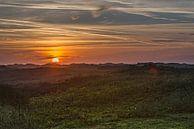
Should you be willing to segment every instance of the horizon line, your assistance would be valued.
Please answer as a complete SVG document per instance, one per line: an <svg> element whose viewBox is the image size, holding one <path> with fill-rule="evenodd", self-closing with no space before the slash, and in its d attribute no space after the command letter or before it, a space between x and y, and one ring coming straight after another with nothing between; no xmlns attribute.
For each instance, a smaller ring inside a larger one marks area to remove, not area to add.
<svg viewBox="0 0 194 129"><path fill-rule="evenodd" d="M147 61L149 62L144 62L128 63L121 63L123 62L117 63L110 62L102 63L83 63L85 62L81 63L69 63L65 64L61 63L47 63L43 64L29 63L16 63L4 64L0 64L0 66L4 66L15 65L34 65L38 66L51 65L56 65L63 66L68 65L66 66L71 65L84 65L82 64L89 65L98 65L109 64L113 64L117 65L119 64L130 65L145 64L174 64L189 65L194 65L194 63L190 63L176 62L151 62Z"/></svg>

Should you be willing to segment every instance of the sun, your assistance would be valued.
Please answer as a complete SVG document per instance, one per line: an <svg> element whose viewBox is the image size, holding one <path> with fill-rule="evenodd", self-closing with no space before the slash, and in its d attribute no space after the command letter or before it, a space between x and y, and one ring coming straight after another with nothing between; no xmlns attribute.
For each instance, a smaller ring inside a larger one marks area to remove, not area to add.
<svg viewBox="0 0 194 129"><path fill-rule="evenodd" d="M59 63L59 58L56 57L52 59L52 63Z"/></svg>

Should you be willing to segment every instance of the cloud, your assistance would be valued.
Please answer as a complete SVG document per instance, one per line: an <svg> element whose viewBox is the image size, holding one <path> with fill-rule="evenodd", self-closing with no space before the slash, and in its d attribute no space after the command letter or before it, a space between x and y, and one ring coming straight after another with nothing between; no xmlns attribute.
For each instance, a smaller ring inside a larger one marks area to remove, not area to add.
<svg viewBox="0 0 194 129"><path fill-rule="evenodd" d="M68 0L0 0L0 58L3 58L3 62L14 62L16 58L19 61L25 60L29 61L36 60L36 61L51 58L51 56L39 53L46 49L60 48L67 52L67 48L71 51L76 51L78 54L83 55L84 60L94 59L92 58L102 57L104 62L109 55L113 61L120 60L119 58L124 58L125 61L134 56L137 56L139 60L143 60L140 56L148 53L147 59L157 59L150 55L158 52L150 52L147 51L164 49L159 52L165 56L162 56L158 53L158 60L160 57L164 60L168 55L164 50L171 49L175 49L173 53L169 51L167 52L173 55L172 59L181 54L175 54L175 50L179 50L176 52L183 52L178 48L184 48L190 51L193 50L194 42L193 32L194 24L194 0L189 0L185 1L181 0L113 0L75 0L77 1ZM190 59L193 56L185 51L182 57ZM70 58L69 55L60 55L64 58ZM22 52L27 56L22 58ZM77 58L77 55L72 55L71 57ZM7 59L3 56L7 55ZM116 59L112 57L118 57Z"/></svg>
<svg viewBox="0 0 194 129"><path fill-rule="evenodd" d="M170 1L164 0L160 1L150 0L129 0L131 1L125 0L101 0L97 1L91 0L79 0L75 1L65 0L42 0L44 1L36 0L10 0L6 1L0 0L0 12L1 10L0 18L8 19L29 20L27 21L44 22L54 24L136 24L134 23L141 24L152 24L175 23L179 23L186 22L193 23L194 15L194 10L193 8L194 4L194 0L182 1L181 0L175 1L174 0ZM175 20L174 16L178 16Z"/></svg>

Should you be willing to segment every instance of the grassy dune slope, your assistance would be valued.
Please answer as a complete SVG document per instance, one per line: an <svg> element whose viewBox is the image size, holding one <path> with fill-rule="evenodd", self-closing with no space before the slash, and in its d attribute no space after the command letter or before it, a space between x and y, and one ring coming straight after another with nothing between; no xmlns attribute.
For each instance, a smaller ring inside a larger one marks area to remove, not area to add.
<svg viewBox="0 0 194 129"><path fill-rule="evenodd" d="M11 90L16 91L16 96L20 96L18 101L18 97L14 97L18 103L14 104L5 103L5 101L2 101L1 111L0 112L1 119L4 123L8 120L14 128L14 124L18 126L15 122L19 116L17 116L17 112L23 114L20 121L28 121L26 126L25 124L23 128L35 129L63 129L67 128L74 129L80 128L89 129L105 129L109 128L116 129L177 129L194 129L194 123L194 69L175 69L164 67L159 68L126 66L124 67L113 66L115 67L94 66L95 72L93 73L84 73L84 76L75 74L75 76L69 79L55 83L41 83L39 86L22 89L12 89L6 90L8 95ZM8 112L9 110L13 116L8 119L4 114ZM6 93L4 92L5 95L0 97L8 100L14 98L5 97ZM5 124L2 129L12 129Z"/></svg>

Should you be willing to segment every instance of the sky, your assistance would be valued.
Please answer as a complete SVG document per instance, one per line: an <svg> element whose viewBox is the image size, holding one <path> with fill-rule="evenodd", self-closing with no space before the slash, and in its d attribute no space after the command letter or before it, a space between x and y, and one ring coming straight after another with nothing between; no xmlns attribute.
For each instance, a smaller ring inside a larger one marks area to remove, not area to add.
<svg viewBox="0 0 194 129"><path fill-rule="evenodd" d="M21 64L30 63L41 64L50 63L53 58L59 58L61 64L80 63L126 63L153 62L194 63L194 0L5 0L0 0L0 64Z"/></svg>

